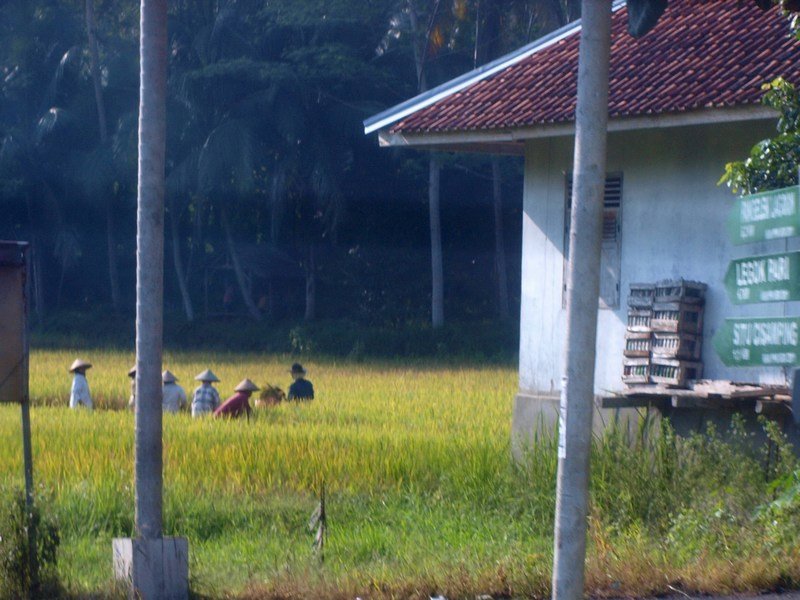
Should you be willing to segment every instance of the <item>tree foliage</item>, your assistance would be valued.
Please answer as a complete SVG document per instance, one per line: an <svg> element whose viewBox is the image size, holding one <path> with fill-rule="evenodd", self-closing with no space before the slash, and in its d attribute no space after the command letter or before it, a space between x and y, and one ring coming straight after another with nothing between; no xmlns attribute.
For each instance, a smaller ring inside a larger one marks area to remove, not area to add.
<svg viewBox="0 0 800 600"><path fill-rule="evenodd" d="M492 49L476 59L481 61L523 43L550 26L551 17L573 11L576 0L505 0L502 7L484 0L180 0L169 4L169 59L166 197L168 231L167 308L181 307L190 319L199 304L218 311L222 290L237 281L236 311L248 295L258 312L277 317L303 312L290 308L302 303L303 278L315 272L329 304L319 303L325 316L385 315L389 318L418 318L425 303L425 278L419 276L426 252L425 214L417 199L424 195L423 160L414 153L379 150L373 139L363 136L363 119L416 93L418 84L414 55L421 47L407 25L411 5L428 31L426 75L433 86L475 65L475 38L488 33ZM35 309L95 306L109 302L109 268L118 260L123 310L132 310L137 138L138 6L116 0L93 0L94 45L87 34L86 0L9 0L0 4L0 155L0 201L6 217L0 225L0 236L33 241ZM471 226L491 217L491 207L461 210L453 221L444 202L445 252L453 265L466 265L462 279L454 268L455 314L491 315L478 282L489 276L472 265L489 265L491 231L472 233ZM491 197L487 174L468 168L457 177L443 176L443 188L463 203ZM399 286L391 263L403 260L410 278ZM456 233L455 245L447 248L448 230ZM475 282L471 291L459 288L460 281ZM235 279L229 263L240 264ZM106 119L97 118L101 100Z"/></svg>
<svg viewBox="0 0 800 600"><path fill-rule="evenodd" d="M763 104L775 110L778 114L777 127L777 135L759 142L751 148L748 158L726 164L724 173L719 183L726 183L734 193L748 194L800 184L800 176L797 171L800 167L800 94L795 85L779 77L761 86L764 93L762 100ZM796 0L762 0L756 3L765 9L774 4L779 5L789 20L789 27L800 43L800 3Z"/></svg>
<svg viewBox="0 0 800 600"><path fill-rule="evenodd" d="M778 111L777 135L759 142L753 146L746 160L727 163L721 181L727 184L734 192L747 194L794 185L798 184L798 169L800 165L800 96L796 87L782 78L778 78L762 86L765 91L762 103Z"/></svg>

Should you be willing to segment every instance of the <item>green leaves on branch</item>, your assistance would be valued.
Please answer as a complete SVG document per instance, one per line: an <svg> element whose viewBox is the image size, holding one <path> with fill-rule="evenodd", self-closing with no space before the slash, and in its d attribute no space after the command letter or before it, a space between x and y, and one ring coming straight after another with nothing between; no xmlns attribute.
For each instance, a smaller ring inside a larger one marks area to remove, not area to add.
<svg viewBox="0 0 800 600"><path fill-rule="evenodd" d="M762 102L778 112L777 135L759 142L753 146L747 159L726 164L724 174L718 183L726 183L733 192L747 194L794 185L798 184L798 166L800 166L800 95L794 85L779 77L763 86L765 93Z"/></svg>

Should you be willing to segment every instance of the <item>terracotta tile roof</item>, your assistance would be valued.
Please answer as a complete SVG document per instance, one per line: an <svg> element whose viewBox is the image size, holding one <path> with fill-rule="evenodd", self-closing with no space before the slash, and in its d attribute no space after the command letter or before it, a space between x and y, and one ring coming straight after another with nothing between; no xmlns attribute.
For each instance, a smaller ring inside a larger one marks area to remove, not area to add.
<svg viewBox="0 0 800 600"><path fill-rule="evenodd" d="M800 42L791 35L787 19L775 9L764 12L750 0L672 0L657 26L641 39L634 39L627 34L627 12L624 7L613 14L609 102L609 118L686 112L704 108L737 106L760 103L762 83L780 75L795 83L800 83ZM576 93L579 31L472 85L408 116L393 125L389 131L402 133L490 130L569 122L574 119Z"/></svg>

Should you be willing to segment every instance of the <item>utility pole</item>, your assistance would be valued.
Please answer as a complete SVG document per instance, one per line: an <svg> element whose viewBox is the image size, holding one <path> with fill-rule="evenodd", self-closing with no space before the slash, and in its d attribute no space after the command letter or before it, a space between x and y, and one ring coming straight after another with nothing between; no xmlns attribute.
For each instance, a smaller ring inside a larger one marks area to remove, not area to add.
<svg viewBox="0 0 800 600"><path fill-rule="evenodd" d="M569 246L570 250L567 281L567 339L560 408L553 575L553 599L558 600L578 600L583 599L590 453L591 448L597 315L598 309L603 200L606 165L611 8L611 0L583 0L580 40L573 177L574 185Z"/></svg>
<svg viewBox="0 0 800 600"><path fill-rule="evenodd" d="M139 150L138 191L136 352L135 453L135 530L144 539L158 539L162 537L162 431L161 380L163 308L164 181L166 116L167 34L167 0L143 0L141 6Z"/></svg>
<svg viewBox="0 0 800 600"><path fill-rule="evenodd" d="M163 538L162 390L161 380L163 313L164 197L165 174L167 50L167 0L140 0L140 77L137 239L136 348L135 441L135 538L119 538L112 541L115 577L128 584L128 598L185 600L189 598L188 563L188 541L184 538Z"/></svg>

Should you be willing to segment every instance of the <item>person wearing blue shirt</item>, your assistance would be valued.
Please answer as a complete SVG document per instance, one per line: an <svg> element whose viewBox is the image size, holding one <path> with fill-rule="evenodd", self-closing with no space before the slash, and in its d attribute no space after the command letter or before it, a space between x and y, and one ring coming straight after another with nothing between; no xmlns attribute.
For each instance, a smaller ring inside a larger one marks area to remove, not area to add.
<svg viewBox="0 0 800 600"><path fill-rule="evenodd" d="M306 371L300 363L293 363L290 373L295 381L290 386L288 392L288 400L310 400L314 399L314 389L312 383L305 379Z"/></svg>

